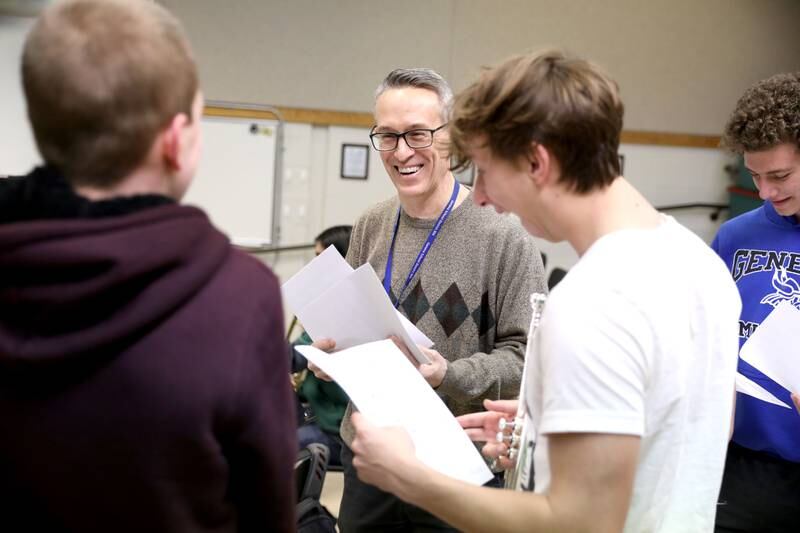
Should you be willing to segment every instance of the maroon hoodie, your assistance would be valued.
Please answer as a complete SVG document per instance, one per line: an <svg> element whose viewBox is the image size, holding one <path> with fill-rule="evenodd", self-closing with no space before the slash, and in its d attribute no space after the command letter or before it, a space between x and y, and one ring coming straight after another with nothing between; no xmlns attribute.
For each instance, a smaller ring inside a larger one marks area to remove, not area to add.
<svg viewBox="0 0 800 533"><path fill-rule="evenodd" d="M278 285L274 276L262 263L235 250L200 210L155 195L91 202L76 195L53 170L38 169L26 178L0 180L0 509L0 531L171 532L293 531L295 522L292 471L296 451L294 418Z"/></svg>

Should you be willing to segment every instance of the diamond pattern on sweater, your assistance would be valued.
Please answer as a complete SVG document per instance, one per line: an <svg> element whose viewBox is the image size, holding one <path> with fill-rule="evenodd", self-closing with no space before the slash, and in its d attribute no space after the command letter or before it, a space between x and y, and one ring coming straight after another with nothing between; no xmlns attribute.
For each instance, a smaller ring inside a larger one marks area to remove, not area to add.
<svg viewBox="0 0 800 533"><path fill-rule="evenodd" d="M470 315L470 312L456 283L452 283L440 298L433 304L433 311L443 328L445 333L448 338L453 334Z"/></svg>
<svg viewBox="0 0 800 533"><path fill-rule="evenodd" d="M473 311L471 315L478 329L479 336L485 335L488 331L494 327L496 323L489 302L488 291L483 293L480 306Z"/></svg>
<svg viewBox="0 0 800 533"><path fill-rule="evenodd" d="M416 324L425 314L431 307L422 287L421 283L418 280L417 283L404 300L401 305L405 315L413 324Z"/></svg>

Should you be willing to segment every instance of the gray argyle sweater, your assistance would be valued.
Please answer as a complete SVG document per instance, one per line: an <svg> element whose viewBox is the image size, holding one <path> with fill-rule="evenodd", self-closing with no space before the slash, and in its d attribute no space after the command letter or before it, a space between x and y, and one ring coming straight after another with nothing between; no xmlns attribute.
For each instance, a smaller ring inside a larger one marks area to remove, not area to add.
<svg viewBox="0 0 800 533"><path fill-rule="evenodd" d="M448 360L447 372L437 391L454 415L483 410L482 399L517 398L519 389L531 311L528 296L533 292L547 291L540 253L533 240L513 217L497 215L493 210L474 206L471 193L449 216L415 277L401 298L399 310L435 343L434 348ZM400 201L395 197L374 206L360 217L353 229L347 259L354 268L369 262L381 280L384 274L391 239ZM420 250L426 241L435 221L410 218L403 211L394 248L391 301L395 301ZM341 427L342 438L349 444L353 437L349 406Z"/></svg>

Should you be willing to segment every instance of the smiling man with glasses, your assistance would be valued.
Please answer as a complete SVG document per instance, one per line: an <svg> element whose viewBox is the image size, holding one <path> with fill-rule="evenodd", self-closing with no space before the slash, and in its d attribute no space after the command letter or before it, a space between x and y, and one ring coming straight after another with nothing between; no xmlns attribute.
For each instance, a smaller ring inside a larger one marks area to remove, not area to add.
<svg viewBox="0 0 800 533"><path fill-rule="evenodd" d="M391 72L376 90L375 123L370 135L372 145L380 154L387 173L397 191L397 196L376 205L361 216L354 227L347 258L353 268L369 262L383 282L392 303L435 342L435 350L423 349L432 363L423 365L408 357L456 415L482 409L483 399L514 398L518 395L530 313L529 294L546 290L542 262L534 242L514 220L477 207L470 199L472 191L456 182L450 168L447 120L453 96L448 84L436 72L426 69L399 69ZM339 518L341 532L376 531L453 530L450 526L424 511L359 480L352 465L352 454L348 447L353 438L349 409L342 424L345 483ZM317 341L318 347L333 349L335 339ZM309 364L318 377L327 377Z"/></svg>
<svg viewBox="0 0 800 533"><path fill-rule="evenodd" d="M376 132L374 126L370 138L374 148L379 151L395 151L401 137L409 147L415 149L427 148L433 144L434 134L448 125L444 124L434 129L421 128L409 130L402 133L380 132Z"/></svg>
<svg viewBox="0 0 800 533"><path fill-rule="evenodd" d="M618 155L624 108L617 83L593 63L553 50L514 57L486 71L457 98L449 125L456 159L463 165L471 161L479 171L472 196L477 203L517 214L526 231L552 242L567 242L580 258L550 296L528 342L522 411L529 421L523 449L532 447L532 469L519 465L533 476L532 491L491 490L450 478L417 460L410 436L400 428L377 427L358 412L351 418L357 437L350 443L361 478L431 512L467 532L709 533L712 529L730 424L736 366L739 295L722 262L698 236L652 207L622 174ZM513 402L487 402L492 410L459 420L475 440L495 440L501 416L514 417L519 406ZM510 467L506 443L491 442L484 451Z"/></svg>

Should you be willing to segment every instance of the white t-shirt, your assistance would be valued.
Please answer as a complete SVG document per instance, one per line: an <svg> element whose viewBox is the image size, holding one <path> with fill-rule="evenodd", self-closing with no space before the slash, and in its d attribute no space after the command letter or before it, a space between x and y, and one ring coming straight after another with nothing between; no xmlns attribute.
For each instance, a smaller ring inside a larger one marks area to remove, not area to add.
<svg viewBox="0 0 800 533"><path fill-rule="evenodd" d="M535 342L528 344L527 403L537 440L534 456L535 492L546 492L550 483L546 435L556 433L595 433L641 435L641 445L631 502L625 526L625 532L712 532L729 434L738 348L738 319L741 308L740 296L724 264L702 240L667 216L662 223L655 229L616 231L597 240L548 297Z"/></svg>

